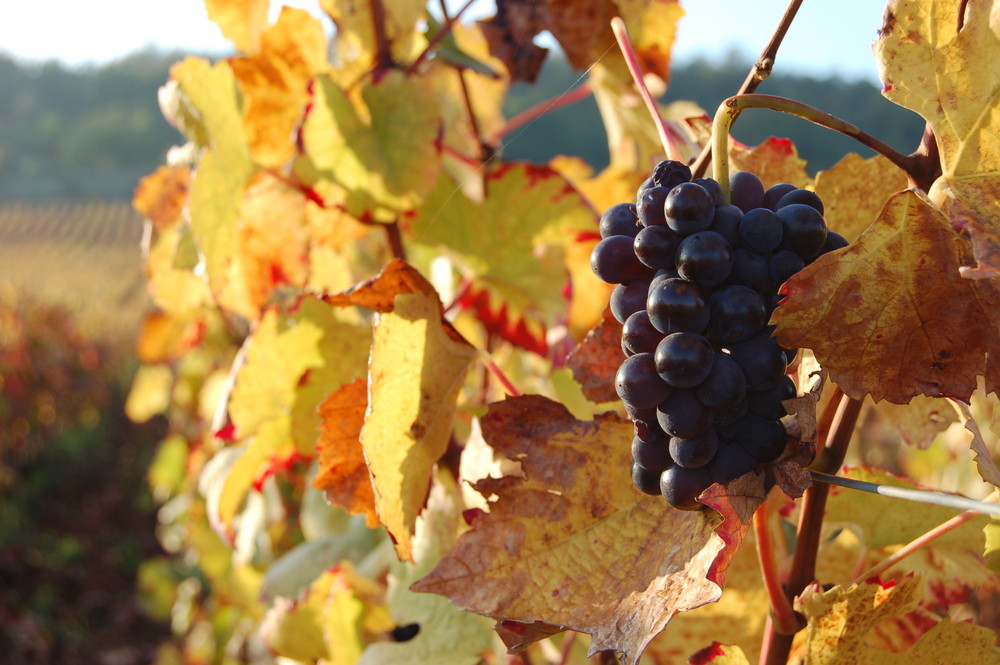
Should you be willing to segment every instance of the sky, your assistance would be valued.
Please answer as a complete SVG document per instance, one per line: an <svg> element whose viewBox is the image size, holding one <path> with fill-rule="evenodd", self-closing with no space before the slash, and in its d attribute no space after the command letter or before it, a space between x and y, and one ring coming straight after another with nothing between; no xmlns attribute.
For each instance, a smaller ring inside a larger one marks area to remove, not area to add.
<svg viewBox="0 0 1000 665"><path fill-rule="evenodd" d="M148 46L199 52L226 52L229 45L215 25L208 20L202 0L53 0L21 1L7 0L0 14L0 50L29 61L56 59L72 65L101 64ZM870 46L881 23L884 3L879 0L840 0L836 2L813 1L804 3L779 52L775 70L826 76L834 73L851 80L862 79L877 83L877 73ZM674 56L679 63L700 56L719 59L736 48L750 58L757 55L770 36L786 6L788 0L680 0L688 15L681 21ZM318 13L319 0L272 1L272 13L276 14L281 4L302 7ZM494 3L482 0L471 8L473 18L487 16ZM448 0L454 6L461 4L458 0Z"/></svg>

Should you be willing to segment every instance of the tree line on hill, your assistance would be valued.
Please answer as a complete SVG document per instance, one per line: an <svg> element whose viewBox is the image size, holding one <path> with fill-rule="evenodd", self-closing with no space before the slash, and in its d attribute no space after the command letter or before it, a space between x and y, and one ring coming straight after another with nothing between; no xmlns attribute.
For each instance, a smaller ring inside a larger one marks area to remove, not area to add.
<svg viewBox="0 0 1000 665"><path fill-rule="evenodd" d="M0 53L0 161L0 200L129 200L137 180L163 162L167 150L182 138L162 117L157 104L157 90L168 78L169 66L183 57L179 54L145 50L99 67L73 68L54 62L31 64ZM759 91L795 98L842 117L904 152L912 151L919 139L923 123L919 117L883 99L874 84L784 74L778 69ZM551 112L509 138L504 148L505 158L544 161L557 154L580 155L598 170L607 163L608 151L596 104L589 99ZM772 135L791 138L812 170L829 167L849 151L872 154L849 139L788 116L765 111L751 111L741 116L733 135L751 146ZM722 99L736 91L753 59L731 54L718 62L696 61L675 68L665 101L691 99L711 113ZM581 77L561 57L551 55L536 85L518 84L512 87L504 108L508 116L568 90Z"/></svg>

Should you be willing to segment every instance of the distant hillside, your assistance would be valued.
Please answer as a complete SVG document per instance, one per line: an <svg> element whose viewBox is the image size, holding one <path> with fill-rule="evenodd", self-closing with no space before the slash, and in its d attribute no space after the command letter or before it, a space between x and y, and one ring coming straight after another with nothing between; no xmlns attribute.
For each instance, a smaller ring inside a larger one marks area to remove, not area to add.
<svg viewBox="0 0 1000 665"><path fill-rule="evenodd" d="M163 162L167 149L181 138L162 118L156 100L157 89L167 80L169 67L181 55L144 51L100 68L72 69L58 64L26 65L0 53L0 200L129 200L137 180ZM918 117L885 101L873 85L783 75L779 69L761 88L761 92L790 96L818 106L862 127L903 151L911 151L923 126ZM511 137L504 149L506 157L546 160L558 153L581 155L598 169L608 162L605 137L593 99L558 110ZM735 136L752 145L771 135L791 137L813 169L827 167L856 146L853 142L794 118L766 111L748 111L737 124ZM751 59L730 57L719 63L697 62L674 71L667 100L692 99L709 111L739 87ZM569 89L579 77L560 57L550 57L537 86L516 85L512 90L505 108L509 115Z"/></svg>

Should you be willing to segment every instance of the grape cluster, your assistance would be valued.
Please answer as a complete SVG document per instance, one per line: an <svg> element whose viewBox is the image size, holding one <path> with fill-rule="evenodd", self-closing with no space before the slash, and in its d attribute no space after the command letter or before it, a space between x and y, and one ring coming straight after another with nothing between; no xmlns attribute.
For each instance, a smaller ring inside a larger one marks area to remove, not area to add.
<svg viewBox="0 0 1000 665"><path fill-rule="evenodd" d="M714 481L724 484L780 457L787 442L781 419L786 413L781 401L795 396L796 388L785 372L797 351L778 346L767 323L779 299L777 287L819 255L848 244L842 236L826 229L822 203L815 193L784 183L766 189L752 172L736 172L730 177L731 203L726 204L721 187L713 179L695 179L683 162L661 161L638 190L636 203L619 203L606 210L600 221L601 238L591 254L591 267L600 280L617 285L610 298L611 312L623 324L621 345L626 357L615 377L616 390L634 424L632 480L643 493L663 495L675 508L699 508L695 498Z"/></svg>

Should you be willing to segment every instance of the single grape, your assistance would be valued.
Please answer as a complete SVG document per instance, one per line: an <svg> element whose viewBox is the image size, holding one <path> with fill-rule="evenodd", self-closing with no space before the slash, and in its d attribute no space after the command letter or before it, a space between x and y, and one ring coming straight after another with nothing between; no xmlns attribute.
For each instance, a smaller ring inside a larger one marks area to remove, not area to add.
<svg viewBox="0 0 1000 665"><path fill-rule="evenodd" d="M670 189L680 184L691 180L692 174L689 167L682 162L671 160L665 160L658 163L654 168L651 177L653 182L657 185L666 187Z"/></svg>
<svg viewBox="0 0 1000 665"><path fill-rule="evenodd" d="M691 181L700 186L708 192L712 199L715 206L717 207L726 205L721 187L718 182L710 178L698 178Z"/></svg>
<svg viewBox="0 0 1000 665"><path fill-rule="evenodd" d="M735 279L741 284L753 289L759 293L769 292L773 285L771 280L768 259L745 248L735 249L733 273Z"/></svg>
<svg viewBox="0 0 1000 665"><path fill-rule="evenodd" d="M657 270L674 268L677 249L681 241L681 237L675 232L666 226L646 226L636 235L633 246L635 255L644 265Z"/></svg>
<svg viewBox="0 0 1000 665"><path fill-rule="evenodd" d="M616 320L623 324L631 314L645 309L650 283L650 279L639 278L617 286L612 292L609 301L611 311Z"/></svg>
<svg viewBox="0 0 1000 665"><path fill-rule="evenodd" d="M715 410L712 414L711 421L717 427L724 427L732 424L749 412L748 401L745 397L734 406L726 406Z"/></svg>
<svg viewBox="0 0 1000 665"><path fill-rule="evenodd" d="M662 442L666 446L669 438L659 425L654 414L654 418L650 421L644 420L633 420L634 432L635 436L648 443Z"/></svg>
<svg viewBox="0 0 1000 665"><path fill-rule="evenodd" d="M774 284L782 284L793 275L801 270L805 267L805 263L801 256L795 252L788 250L782 250L772 255L768 262L768 268L770 277Z"/></svg>
<svg viewBox="0 0 1000 665"><path fill-rule="evenodd" d="M781 401L796 397L796 386L790 377L784 376L775 387L762 391L751 392L747 394L747 399L750 413L771 420L779 420L787 414Z"/></svg>
<svg viewBox="0 0 1000 665"><path fill-rule="evenodd" d="M633 461L631 467L631 476L634 486L642 492L651 495L656 495L661 493L660 482L661 471L655 471L646 468Z"/></svg>
<svg viewBox="0 0 1000 665"><path fill-rule="evenodd" d="M838 233L828 230L826 240L820 254L823 254L846 247L850 244L845 237Z"/></svg>
<svg viewBox="0 0 1000 665"><path fill-rule="evenodd" d="M715 457L707 467L713 481L724 485L756 469L758 462L739 446L734 443L721 445Z"/></svg>
<svg viewBox="0 0 1000 665"><path fill-rule="evenodd" d="M678 466L691 469L704 466L709 463L716 454L719 447L719 438L714 427L709 427L704 434L698 437L687 439L672 436L669 442L669 456Z"/></svg>
<svg viewBox="0 0 1000 665"><path fill-rule="evenodd" d="M791 249L808 261L814 258L819 254L825 244L828 232L826 224L822 214L809 205L793 203L780 208L775 212L782 221L783 227L783 237L782 248Z"/></svg>
<svg viewBox="0 0 1000 665"><path fill-rule="evenodd" d="M634 436L631 448L633 460L644 468L661 472L673 464L669 441L665 439L653 442L647 442Z"/></svg>
<svg viewBox="0 0 1000 665"><path fill-rule="evenodd" d="M651 353L655 352L656 347L665 335L654 327L649 319L648 313L644 310L640 310L629 316L623 324L622 333L622 344L630 353Z"/></svg>
<svg viewBox="0 0 1000 665"><path fill-rule="evenodd" d="M623 401L623 406L628 416L633 422L638 421L650 422L657 420L658 416L657 410L654 408L640 408L633 405L628 402ZM625 360L627 360L633 356L631 356Z"/></svg>
<svg viewBox="0 0 1000 665"><path fill-rule="evenodd" d="M751 210L762 206L765 191L762 183L758 177L752 173L743 171L737 171L730 174L730 193L731 203L737 206L745 213Z"/></svg>
<svg viewBox="0 0 1000 665"><path fill-rule="evenodd" d="M687 236L681 241L676 254L676 266L681 277L706 287L713 287L723 282L732 270L733 260L732 248L720 234L710 231L703 231Z"/></svg>
<svg viewBox="0 0 1000 665"><path fill-rule="evenodd" d="M703 507L696 500L699 495L713 483L712 478L707 468L687 469L678 466L674 466L662 472L659 481L660 491L666 500L675 508L685 510L694 510Z"/></svg>
<svg viewBox="0 0 1000 665"><path fill-rule="evenodd" d="M779 457L785 448L787 436L784 428L779 421L763 418L750 412L737 421L736 444L745 450L748 454L759 462L764 463L773 461Z"/></svg>
<svg viewBox="0 0 1000 665"><path fill-rule="evenodd" d="M667 223L664 214L664 204L671 189L655 185L643 191L638 199L636 205L638 217L643 226L666 225Z"/></svg>
<svg viewBox="0 0 1000 665"><path fill-rule="evenodd" d="M678 279L679 275L675 268L658 269L654 275L650 283L649 292L650 293L659 286L658 285L670 279Z"/></svg>
<svg viewBox="0 0 1000 665"><path fill-rule="evenodd" d="M687 332L678 332L667 335L657 346L654 357L656 371L661 379L671 386L677 388L692 388L706 379L713 365L715 353L709 341L699 334Z"/></svg>
<svg viewBox="0 0 1000 665"><path fill-rule="evenodd" d="M635 199L637 201L641 199L643 193L648 189L652 187L656 186L651 176L645 179L640 185L637 190Z"/></svg>
<svg viewBox="0 0 1000 665"><path fill-rule="evenodd" d="M731 285L715 292L709 297L710 320L705 336L721 345L727 345L748 339L762 330L767 322L768 314L763 298L755 291L747 286Z"/></svg>
<svg viewBox="0 0 1000 665"><path fill-rule="evenodd" d="M704 434L707 430L711 423L711 413L698 400L693 390L675 389L668 398L657 407L657 420L662 430L670 435L685 438L693 438Z"/></svg>
<svg viewBox="0 0 1000 665"><path fill-rule="evenodd" d="M747 389L751 391L768 389L778 383L784 375L786 368L786 359L776 340L764 331L747 340L728 347L731 356L741 368L747 380Z"/></svg>
<svg viewBox="0 0 1000 665"><path fill-rule="evenodd" d="M649 291L646 308L651 323L658 330L666 334L677 332L690 332L699 333L704 331L709 321L709 310L702 289L695 283L682 279L665 279Z"/></svg>
<svg viewBox="0 0 1000 665"><path fill-rule="evenodd" d="M788 183L780 183L774 185L766 190L763 198L762 207L772 210L774 210L776 206L783 196L794 190L798 189L795 185Z"/></svg>
<svg viewBox="0 0 1000 665"><path fill-rule="evenodd" d="M813 191L802 189L795 189L788 192L778 200L774 207L775 211L792 204L802 204L807 205L815 209L822 215L824 214L824 206L819 196Z"/></svg>
<svg viewBox="0 0 1000 665"><path fill-rule="evenodd" d="M620 203L610 207L602 216L600 220L600 234L603 239L615 235L622 235L629 236L634 238L642 227L638 220L636 206L631 203Z"/></svg>
<svg viewBox="0 0 1000 665"><path fill-rule="evenodd" d="M635 255L633 248L633 238L626 236L617 235L605 238L598 242L592 250L590 261L592 270L599 279L608 283L621 284L645 276L651 276L652 272L649 268L641 263Z"/></svg>
<svg viewBox="0 0 1000 665"><path fill-rule="evenodd" d="M765 208L755 208L744 214L739 225L739 235L744 247L756 253L764 255L776 249L781 242L783 234L783 226L781 218L773 212Z"/></svg>
<svg viewBox="0 0 1000 665"><path fill-rule="evenodd" d="M657 373L654 354L646 353L640 353L625 359L616 373L615 384L616 391L623 402L637 409L646 409L655 408L668 397L672 391L671 387L663 382Z"/></svg>
<svg viewBox="0 0 1000 665"><path fill-rule="evenodd" d="M671 189L664 202L665 224L681 235L686 236L696 232L706 230L712 222L715 208L711 195L700 186L694 183L683 183Z"/></svg>
<svg viewBox="0 0 1000 665"><path fill-rule="evenodd" d="M746 379L741 368L727 353L716 353L712 368L704 381L695 387L695 393L699 401L705 406L712 409L736 409L746 396Z"/></svg>
<svg viewBox="0 0 1000 665"><path fill-rule="evenodd" d="M716 207L712 222L707 230L717 233L726 239L727 243L734 249L742 245L738 229L743 213L738 207L731 205L722 205Z"/></svg>

